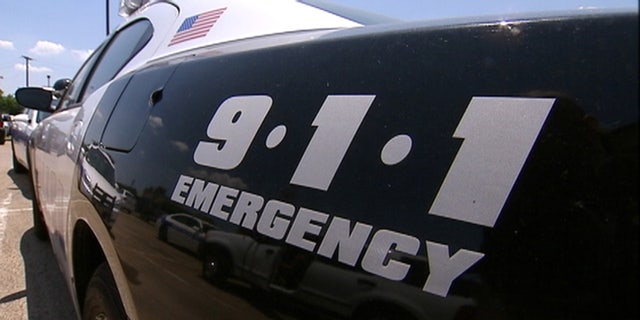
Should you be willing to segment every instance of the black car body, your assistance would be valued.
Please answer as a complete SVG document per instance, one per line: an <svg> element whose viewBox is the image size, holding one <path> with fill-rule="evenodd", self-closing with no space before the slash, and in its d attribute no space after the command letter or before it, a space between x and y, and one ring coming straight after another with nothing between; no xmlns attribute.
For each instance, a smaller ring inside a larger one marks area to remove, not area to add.
<svg viewBox="0 0 640 320"><path fill-rule="evenodd" d="M300 318L411 319L630 319L638 317L638 13L629 11L591 11L470 20L388 24L332 31L302 31L200 46L147 60L72 100L76 91L86 89L120 34L113 35L80 72L59 109L36 129L31 142L30 163L35 188L34 217L38 231L51 240L79 310L89 317L103 313L136 319ZM102 218L117 206L96 200L81 190L83 156L99 148L114 166L115 182L135 198L135 212ZM205 234L204 248L195 254L163 242L152 221L179 212L219 227ZM24 105L41 106L32 88L15 94Z"/></svg>

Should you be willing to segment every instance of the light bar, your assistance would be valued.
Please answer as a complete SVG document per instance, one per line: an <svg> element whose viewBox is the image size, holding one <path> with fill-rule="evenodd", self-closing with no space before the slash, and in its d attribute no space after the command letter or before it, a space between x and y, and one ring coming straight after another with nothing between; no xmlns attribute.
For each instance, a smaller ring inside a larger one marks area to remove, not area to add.
<svg viewBox="0 0 640 320"><path fill-rule="evenodd" d="M136 11L149 2L151 1L149 0L121 0L120 3L119 11L119 15L123 17L127 17L129 16Z"/></svg>

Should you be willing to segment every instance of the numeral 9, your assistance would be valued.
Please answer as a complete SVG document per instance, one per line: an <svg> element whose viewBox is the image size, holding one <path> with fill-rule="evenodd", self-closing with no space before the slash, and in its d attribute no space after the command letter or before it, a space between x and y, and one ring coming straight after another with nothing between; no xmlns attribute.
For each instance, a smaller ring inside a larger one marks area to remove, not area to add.
<svg viewBox="0 0 640 320"><path fill-rule="evenodd" d="M213 142L200 141L194 154L194 161L201 165L227 170L237 167L243 160L260 127L271 107L272 99L268 96L259 95L255 96L244 96L232 97L224 101L220 106L208 126L207 135Z"/></svg>

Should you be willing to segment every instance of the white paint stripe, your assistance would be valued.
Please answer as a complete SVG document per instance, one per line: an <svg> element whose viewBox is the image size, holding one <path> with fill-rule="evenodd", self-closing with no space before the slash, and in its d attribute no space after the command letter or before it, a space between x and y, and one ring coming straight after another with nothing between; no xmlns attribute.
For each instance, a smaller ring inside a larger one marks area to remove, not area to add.
<svg viewBox="0 0 640 320"><path fill-rule="evenodd" d="M8 213L25 212L31 212L32 210L32 208L30 207L26 208L10 209L3 208L1 209L5 209L7 212Z"/></svg>
<svg viewBox="0 0 640 320"><path fill-rule="evenodd" d="M3 251L3 243L5 236L5 231L7 227L7 218L9 211L6 207L6 206L10 204L12 199L13 195L12 193L9 193L5 199L2 202L0 206L0 255L2 255Z"/></svg>

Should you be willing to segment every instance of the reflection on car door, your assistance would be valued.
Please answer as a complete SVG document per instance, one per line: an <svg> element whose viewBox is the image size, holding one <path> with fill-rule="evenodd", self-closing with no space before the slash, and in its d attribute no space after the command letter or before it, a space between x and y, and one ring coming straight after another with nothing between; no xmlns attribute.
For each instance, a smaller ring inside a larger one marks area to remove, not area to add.
<svg viewBox="0 0 640 320"><path fill-rule="evenodd" d="M171 217L177 223L169 223L167 231L167 237L169 241L194 253L198 251L200 233L201 235L200 224L196 220L184 215Z"/></svg>
<svg viewBox="0 0 640 320"><path fill-rule="evenodd" d="M56 112L43 121L32 134L36 156L33 157L34 179L39 184L35 186L35 197L41 208L51 230L68 230L67 226L68 220L66 215L69 210L71 192L75 186L73 181L80 142L79 137L83 134L87 123L105 92L104 84L110 81L132 57L140 51L152 36L152 26L148 20L138 20L114 34L101 45L85 62L78 72L58 104ZM51 242L64 272L72 272L67 263L63 235L57 232L52 235Z"/></svg>
<svg viewBox="0 0 640 320"><path fill-rule="evenodd" d="M246 279L251 283L260 287L265 288L270 284L277 260L279 260L279 254L282 248L265 237L258 236L257 241L255 241L249 246L245 255Z"/></svg>

